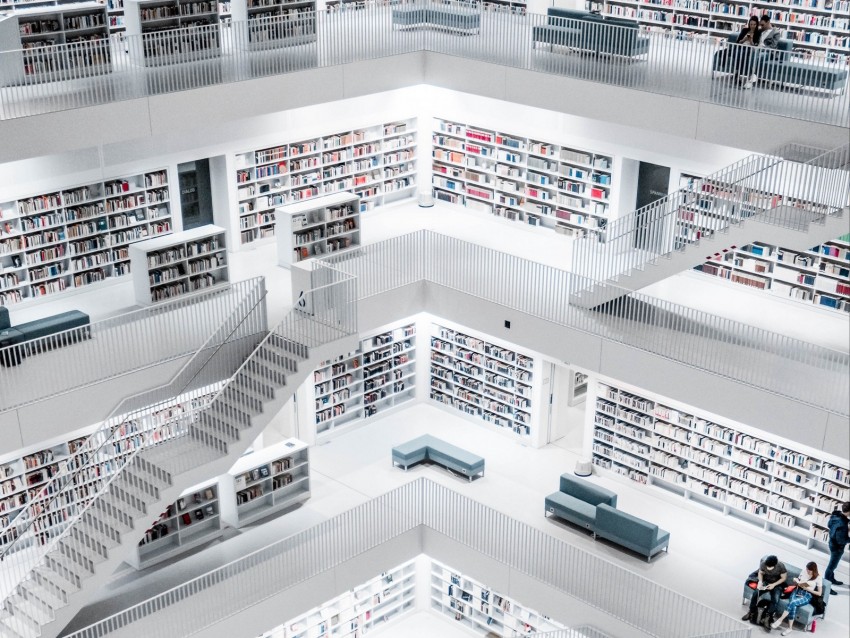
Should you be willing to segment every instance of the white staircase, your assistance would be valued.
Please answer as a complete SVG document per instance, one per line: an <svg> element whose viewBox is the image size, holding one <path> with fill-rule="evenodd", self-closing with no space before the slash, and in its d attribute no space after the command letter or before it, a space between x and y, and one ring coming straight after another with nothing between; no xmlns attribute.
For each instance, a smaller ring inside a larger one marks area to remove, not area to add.
<svg viewBox="0 0 850 638"><path fill-rule="evenodd" d="M803 251L850 232L847 215L850 149L847 145L830 151L801 153L798 147L792 157L806 159L800 162L775 156L752 156L698 182L692 190L681 190L613 222L599 235L590 235L574 243L573 270L577 275L570 298L572 304L586 308L596 308L707 261L715 253L759 241Z"/></svg>
<svg viewBox="0 0 850 638"><path fill-rule="evenodd" d="M0 638L31 638L57 635L135 547L148 523L193 484L227 471L294 393L314 367L331 353L356 349L357 335L304 316L299 322L284 322L288 329L277 328L262 341L207 407L189 411L181 417L181 435L131 455L124 466L104 481L98 493L55 539L39 538L35 523L21 533L20 541L26 534L36 541L4 556L4 563L19 561L21 565L11 570L14 582L4 573L4 601L0 616ZM75 472L95 470L100 460L93 457ZM317 330L304 330L305 323L316 323L324 338L316 340Z"/></svg>

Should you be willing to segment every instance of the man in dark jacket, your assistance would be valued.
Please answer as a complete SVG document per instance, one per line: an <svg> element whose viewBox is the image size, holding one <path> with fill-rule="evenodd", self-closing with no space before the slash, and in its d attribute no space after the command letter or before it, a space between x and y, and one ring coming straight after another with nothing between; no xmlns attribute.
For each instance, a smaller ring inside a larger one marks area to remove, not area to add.
<svg viewBox="0 0 850 638"><path fill-rule="evenodd" d="M836 509L832 514L828 522L829 538L830 559L824 574L824 580L830 581L834 585L843 585L844 583L835 579L835 575L834 571L841 559L847 545L850 541L848 529L848 522L850 519L850 501L843 503L840 510ZM836 593L833 589L832 596Z"/></svg>

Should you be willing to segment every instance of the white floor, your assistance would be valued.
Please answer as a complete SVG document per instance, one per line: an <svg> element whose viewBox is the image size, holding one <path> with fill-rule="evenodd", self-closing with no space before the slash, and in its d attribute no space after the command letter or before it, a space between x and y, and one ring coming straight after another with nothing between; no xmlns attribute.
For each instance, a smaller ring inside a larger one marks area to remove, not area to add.
<svg viewBox="0 0 850 638"><path fill-rule="evenodd" d="M311 499L298 509L215 544L176 563L138 573L126 569L101 595L102 599L82 612L74 622L75 629L94 621L341 512L419 476L425 476L566 541L594 553L734 617L744 614L740 596L743 579L766 553L775 553L782 559L798 566L813 559L824 569L826 556L774 535L768 535L755 526L716 513L677 496L605 473L589 479L618 493L618 508L651 520L671 533L670 551L649 562L606 543L594 541L586 532L548 519L543 512L543 497L556 489L560 473L571 472L578 457L575 446L582 426L582 409L572 411L565 439L538 450L521 445L515 440L432 404L413 404L408 408L369 422L311 449ZM427 431L487 458L486 476L469 484L434 466L418 465L405 472L390 465L390 447ZM824 638L845 638L850 632L850 590L843 586L829 604L827 619L818 622L817 633ZM581 619L558 619L557 610L539 609L566 624L583 624ZM846 582L850 579L846 562L840 567L838 577Z"/></svg>
<svg viewBox="0 0 850 638"><path fill-rule="evenodd" d="M409 613L391 622L386 626L371 632L370 636L379 636L383 638L466 638L480 635L453 622L450 618L433 612L419 611Z"/></svg>

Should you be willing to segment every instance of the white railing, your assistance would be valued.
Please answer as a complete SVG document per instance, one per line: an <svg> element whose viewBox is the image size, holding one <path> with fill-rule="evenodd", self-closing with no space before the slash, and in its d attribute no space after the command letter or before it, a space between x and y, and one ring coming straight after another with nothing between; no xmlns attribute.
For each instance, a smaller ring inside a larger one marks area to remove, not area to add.
<svg viewBox="0 0 850 638"><path fill-rule="evenodd" d="M732 618L639 575L427 479L420 478L332 518L189 581L73 633L65 638L101 638L126 627L134 635L158 635L164 626L174 638L200 634L221 621L296 586L422 525L476 552L539 581L648 634L662 638L683 638L709 634L731 638L749 637L751 630ZM424 541L414 553L429 553L428 541ZM566 638L570 633L542 634Z"/></svg>
<svg viewBox="0 0 850 638"><path fill-rule="evenodd" d="M811 223L821 223L830 215L842 215L850 204L850 145L819 153L814 149L794 145L782 149L774 156L753 155L695 182L691 188L674 192L649 205L616 219L598 232L579 239L573 243L573 272L596 281L615 280L618 276L659 260L749 219L806 232ZM803 162L783 159L783 156L805 158Z"/></svg>
<svg viewBox="0 0 850 638"><path fill-rule="evenodd" d="M74 524L129 466L135 462L140 451L184 435L199 408L209 404L204 395L230 377L266 332L267 321L265 280L259 277L230 312L168 383L121 400L96 431L72 447L69 459L56 465L55 472L49 481L30 494L24 508L15 514L0 533L0 562L4 563L0 576L0 591L5 599L60 541L85 555L91 537L70 537ZM141 471L155 474L158 479L170 484L171 478L146 463ZM163 413L167 418L157 419Z"/></svg>
<svg viewBox="0 0 850 638"><path fill-rule="evenodd" d="M325 261L357 277L361 300L423 280L560 325L632 347L813 406L846 416L850 402L850 355L663 300L626 290L602 311L589 310L572 304L572 295L591 286L594 281L566 271L427 230L422 230L359 248L355 251L326 257Z"/></svg>
<svg viewBox="0 0 850 638"><path fill-rule="evenodd" d="M750 92L729 81L738 66L729 67L727 61L754 54L718 38L686 39L676 33L639 30L615 24L568 20L540 15L484 11L458 3L429 3L421 0L384 5L372 4L358 10L304 12L295 17L278 17L183 28L140 35L115 35L102 40L0 52L0 119L7 119L214 85L424 50L544 73L845 127L850 116L850 94L846 90L846 64L788 53L756 52L752 69L761 74L764 83ZM426 18L409 12L428 7L440 10ZM844 81L834 80L844 72Z"/></svg>
<svg viewBox="0 0 850 638"><path fill-rule="evenodd" d="M150 307L122 314L76 328L0 349L0 392L0 412L16 408L190 355L248 298L254 295L262 283L260 277L200 292Z"/></svg>
<svg viewBox="0 0 850 638"><path fill-rule="evenodd" d="M115 488L132 502L137 490L150 490L150 476L169 485L175 475L207 463L208 457L185 453L170 461L167 472L147 461L142 451L189 437L221 456L227 455L221 439L206 430L191 427L205 410L216 404L217 399L235 384L261 395L268 385L281 386L285 377L295 370L293 361L309 357L309 350L357 333L356 283L351 276L328 266L317 265L312 278L322 284L308 291L310 306L293 310L271 333L265 333L266 312L264 279L255 294L246 298L168 384L123 400L101 427L72 451L71 459L57 467L57 475L30 497L29 503L0 533L4 545L0 554L0 593L6 599L61 545L64 555L84 556L103 549L89 534L75 534L75 524L84 517L112 541L121 542L114 528L100 522L102 515L92 506ZM159 427L141 429L129 448L118 440L151 415L165 412L170 417L167 431ZM269 343L293 356L272 354L274 360L262 359L267 365L248 373L248 368ZM228 426L241 429L251 426L249 414L237 411L229 413ZM102 505L130 528L133 521L128 514L110 505ZM45 516L49 516L51 525L45 525ZM175 398L181 401L175 411Z"/></svg>

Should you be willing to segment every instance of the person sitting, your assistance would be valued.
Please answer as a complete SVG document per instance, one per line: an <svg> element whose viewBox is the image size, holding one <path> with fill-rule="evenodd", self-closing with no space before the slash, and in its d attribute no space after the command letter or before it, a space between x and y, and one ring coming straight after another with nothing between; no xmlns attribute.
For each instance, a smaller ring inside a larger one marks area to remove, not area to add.
<svg viewBox="0 0 850 638"><path fill-rule="evenodd" d="M746 78L752 74L752 63L755 52L746 47L756 47L759 45L761 33L759 29L759 21L755 16L751 16L746 27L741 30L737 38L736 43L740 46L734 47L735 75L736 78Z"/></svg>
<svg viewBox="0 0 850 638"><path fill-rule="evenodd" d="M814 596L823 596L823 582L815 562L809 562L806 566L805 572L794 578L793 582L796 586L781 616L770 626L774 629L779 628L784 620L788 619L788 626L781 635L788 635L792 630L798 608L808 604Z"/></svg>
<svg viewBox="0 0 850 638"><path fill-rule="evenodd" d="M769 555L761 561L757 576L757 587L750 600L749 611L741 620L749 621L753 624L758 624L757 606L762 593L768 593L770 597L770 602L763 615L762 623L768 630L776 615L782 590L782 586L787 580L787 570L784 564L774 555Z"/></svg>
<svg viewBox="0 0 850 638"><path fill-rule="evenodd" d="M756 46L769 49L777 49L781 38L781 32L772 26L769 15L765 13L758 22L759 38ZM758 79L755 65L751 66L750 75L744 86L745 89L750 89L754 86Z"/></svg>

